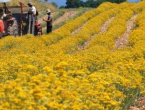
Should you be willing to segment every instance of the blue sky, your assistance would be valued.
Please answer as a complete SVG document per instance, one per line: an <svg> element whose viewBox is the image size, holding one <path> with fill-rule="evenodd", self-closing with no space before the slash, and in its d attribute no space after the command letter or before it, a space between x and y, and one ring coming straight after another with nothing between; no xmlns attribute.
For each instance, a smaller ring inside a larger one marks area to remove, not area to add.
<svg viewBox="0 0 145 110"><path fill-rule="evenodd" d="M59 6L65 6L66 0L49 0L50 2L54 2ZM126 0L130 2L136 2L141 0ZM82 0L85 1L87 0ZM43 1L45 0L41 0Z"/></svg>

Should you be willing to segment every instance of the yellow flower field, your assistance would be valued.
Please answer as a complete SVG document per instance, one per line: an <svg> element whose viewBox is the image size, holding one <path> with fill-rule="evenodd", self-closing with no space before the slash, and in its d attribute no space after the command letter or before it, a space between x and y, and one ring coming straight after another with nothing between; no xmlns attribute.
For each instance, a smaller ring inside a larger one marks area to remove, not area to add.
<svg viewBox="0 0 145 110"><path fill-rule="evenodd" d="M35 37L29 34L21 37L16 37L8 36L0 39L0 90L0 110L123 110L128 108L140 94L145 93L145 45L144 47L145 41L145 0L136 4L125 2L120 4L116 4L107 2L102 4L97 8L86 12L82 15L74 19L69 21L57 30L48 35L36 36ZM115 40L121 36L126 30L127 21L135 14L139 14L138 15L134 23L136 27L132 31L129 36L129 45L119 49L115 49ZM107 32L99 34L101 25L114 16L113 20L108 27ZM79 46L85 44L86 41L90 40L93 35L95 35L95 37L87 48L83 50L78 49ZM85 26L79 32L74 35L71 33L81 26Z"/></svg>

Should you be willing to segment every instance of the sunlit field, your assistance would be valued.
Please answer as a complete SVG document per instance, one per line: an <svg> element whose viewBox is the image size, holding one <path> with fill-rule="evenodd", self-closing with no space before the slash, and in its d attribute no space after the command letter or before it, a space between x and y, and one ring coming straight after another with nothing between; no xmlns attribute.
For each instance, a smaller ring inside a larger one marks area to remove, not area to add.
<svg viewBox="0 0 145 110"><path fill-rule="evenodd" d="M68 21L61 27L49 34L45 34L41 36L34 36L29 34L21 37L16 37L8 36L0 39L0 91L0 110L120 110L127 109L134 101L138 96L145 93L145 86L144 88L145 80L145 2L143 1L136 4L126 2L119 4L109 3L109 2L101 4L98 8L87 11L82 15ZM115 40L127 31L127 21L131 19L135 14L137 16L134 22L135 27L134 27L129 35L128 41L129 45L126 45L122 48L115 48ZM108 24L107 32L100 33L100 26L113 17L113 21ZM77 32L76 34L71 34L82 25L84 27ZM83 47L89 39L90 43L84 48ZM92 40L92 36L95 36Z"/></svg>

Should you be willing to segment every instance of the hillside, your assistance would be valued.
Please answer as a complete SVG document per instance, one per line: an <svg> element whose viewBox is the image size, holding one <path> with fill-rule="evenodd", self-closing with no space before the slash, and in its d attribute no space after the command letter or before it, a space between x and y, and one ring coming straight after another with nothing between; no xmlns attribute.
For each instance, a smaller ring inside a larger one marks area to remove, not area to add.
<svg viewBox="0 0 145 110"><path fill-rule="evenodd" d="M43 2L41 2L37 0L34 0L32 1L33 5L38 9L36 10L42 11L46 10L48 8L52 10L56 9L56 7L49 3ZM27 3L31 0L11 0L11 3L7 3L8 6L19 6L19 2L25 3L24 4L26 7L27 5ZM1 3L0 6L2 5Z"/></svg>
<svg viewBox="0 0 145 110"><path fill-rule="evenodd" d="M56 9L52 12L53 20L53 30L55 30L59 28L65 24L66 22L70 22L68 21L76 18L80 16L87 11L91 10L93 8L79 8L77 9ZM43 18L47 19L48 15L42 13L42 15L45 15L43 16L39 16L39 23L43 24L42 25L43 32L45 35L46 31L46 22L43 22L42 18L43 20Z"/></svg>
<svg viewBox="0 0 145 110"><path fill-rule="evenodd" d="M97 8L88 10L83 12L77 16L72 15L71 19L64 21L62 25L55 29L52 33L39 36L34 36L29 34L21 37L16 37L8 36L0 39L0 87L1 85L0 94L0 109L15 110L61 110L124 110L128 109L131 110L138 109L143 110L144 102L145 86L145 22L145 0L138 3L131 3L125 2L120 4L116 4L107 2L102 4ZM66 11L53 22L60 24L59 19L64 18L65 13L73 11L71 9Z"/></svg>

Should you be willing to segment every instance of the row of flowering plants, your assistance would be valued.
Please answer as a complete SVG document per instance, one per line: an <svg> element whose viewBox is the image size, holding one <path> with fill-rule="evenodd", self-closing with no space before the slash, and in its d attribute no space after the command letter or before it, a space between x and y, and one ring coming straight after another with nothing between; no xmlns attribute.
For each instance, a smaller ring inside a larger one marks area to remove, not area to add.
<svg viewBox="0 0 145 110"><path fill-rule="evenodd" d="M44 43L47 45L53 44L66 37L66 36L70 36L72 32L81 26L84 25L85 21L86 22L93 17L101 13L114 7L116 5L109 3L105 3L107 4L102 4L100 7L86 12L82 15L76 18L69 21L61 27L49 35L49 37L45 35L41 36L42 40L46 42Z"/></svg>
<svg viewBox="0 0 145 110"><path fill-rule="evenodd" d="M136 4L125 2L121 4L113 4L106 2L99 7L85 13L81 16L67 23L56 31L48 35L38 36L26 35L22 37L6 37L0 40L0 84L1 88L0 91L0 109L13 110L119 110L126 109L134 100L139 94L144 92L144 66L145 62L144 57L144 39L142 35L144 32L143 28L145 11L143 4L145 5L145 2L140 2ZM127 21L135 14L139 14L135 22L136 28L131 32L129 42L131 46L120 49L114 51L115 39L119 38L126 31ZM101 25L114 16L113 21L109 24L107 32L99 34ZM79 51L77 47L90 39L95 33L96 35L89 46L84 50ZM84 28L74 35L70 34L76 29L85 23Z"/></svg>
<svg viewBox="0 0 145 110"><path fill-rule="evenodd" d="M55 43L49 46L49 49L53 51L51 53L52 55L55 53L61 53L59 52L71 53L73 52L77 49L79 45L83 45L83 43L84 43L88 40L95 34L99 33L101 25L111 17L118 13L117 8L115 11L112 9L109 10L104 12L103 12L96 16L92 18L87 22L85 24L81 30L76 34L75 35L67 36L66 38L62 39L57 43ZM58 49L55 49L56 48ZM54 50L54 53L53 52Z"/></svg>

